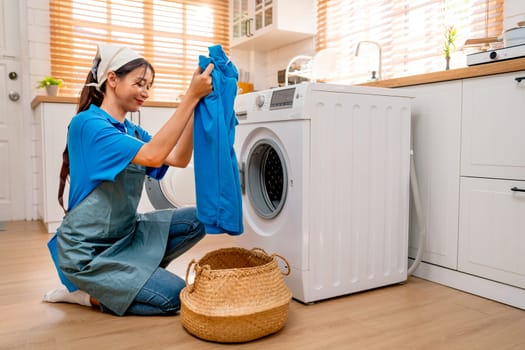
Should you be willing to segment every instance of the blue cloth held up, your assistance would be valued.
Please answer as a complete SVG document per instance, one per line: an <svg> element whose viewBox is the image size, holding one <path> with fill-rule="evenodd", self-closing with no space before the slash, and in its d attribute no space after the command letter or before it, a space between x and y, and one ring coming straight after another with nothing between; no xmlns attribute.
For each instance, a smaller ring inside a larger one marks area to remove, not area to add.
<svg viewBox="0 0 525 350"><path fill-rule="evenodd" d="M209 57L199 56L199 66L203 70L211 63L215 64L211 74L213 86L213 91L199 102L194 111L194 163L197 215L199 219L204 223L207 233L227 233L233 235L240 235L243 231L241 191L237 159L233 146L235 138L235 128L238 123L234 111L234 102L237 92L238 70L227 56L220 45L209 46Z"/></svg>

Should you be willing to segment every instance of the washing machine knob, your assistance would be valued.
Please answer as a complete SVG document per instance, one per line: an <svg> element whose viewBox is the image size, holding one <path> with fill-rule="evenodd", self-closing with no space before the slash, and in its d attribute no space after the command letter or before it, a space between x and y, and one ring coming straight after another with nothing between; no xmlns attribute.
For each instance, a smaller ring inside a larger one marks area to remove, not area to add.
<svg viewBox="0 0 525 350"><path fill-rule="evenodd" d="M263 95L258 95L257 97L256 95L256 99L255 101L256 105L258 108L262 108L264 105L265 100L265 96Z"/></svg>

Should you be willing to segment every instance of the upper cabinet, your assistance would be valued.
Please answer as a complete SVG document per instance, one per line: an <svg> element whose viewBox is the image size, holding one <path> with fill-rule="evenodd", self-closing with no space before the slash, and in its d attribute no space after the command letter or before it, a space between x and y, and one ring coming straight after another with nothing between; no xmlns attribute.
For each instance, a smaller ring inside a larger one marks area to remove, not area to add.
<svg viewBox="0 0 525 350"><path fill-rule="evenodd" d="M268 51L305 39L313 37L315 33L315 5L313 0L230 0L231 17L231 47L235 48L262 51Z"/></svg>

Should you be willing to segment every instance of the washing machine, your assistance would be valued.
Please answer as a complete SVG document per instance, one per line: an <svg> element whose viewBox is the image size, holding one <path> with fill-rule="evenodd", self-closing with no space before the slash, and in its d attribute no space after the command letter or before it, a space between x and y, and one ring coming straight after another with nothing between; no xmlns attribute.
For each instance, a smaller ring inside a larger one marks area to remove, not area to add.
<svg viewBox="0 0 525 350"><path fill-rule="evenodd" d="M194 176L193 161L191 161L186 168L169 167L165 175L160 181L146 176L144 185L143 198L150 200L141 204L140 208L142 212L158 209L178 208L190 206L195 208L196 204L195 183ZM150 207L146 206L150 203Z"/></svg>
<svg viewBox="0 0 525 350"><path fill-rule="evenodd" d="M239 124L236 129L235 150L239 164L243 204L244 234L235 238L237 245L248 248L257 247L284 257L291 268L291 274L284 279L297 300L308 303L405 281L407 276L410 150L410 96L403 92L392 89L316 83L305 83L297 85L239 95L234 103Z"/></svg>

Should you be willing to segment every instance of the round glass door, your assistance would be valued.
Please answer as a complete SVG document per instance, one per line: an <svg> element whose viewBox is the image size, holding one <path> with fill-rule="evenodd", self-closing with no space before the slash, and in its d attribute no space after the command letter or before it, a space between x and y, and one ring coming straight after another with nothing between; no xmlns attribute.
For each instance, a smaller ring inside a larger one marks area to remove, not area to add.
<svg viewBox="0 0 525 350"><path fill-rule="evenodd" d="M246 184L248 197L251 204L259 216L267 219L271 219L278 215L284 205L286 197L288 179L286 165L281 151L278 146L274 141L267 139L262 139L254 144L248 155L246 172L247 182Z"/></svg>

